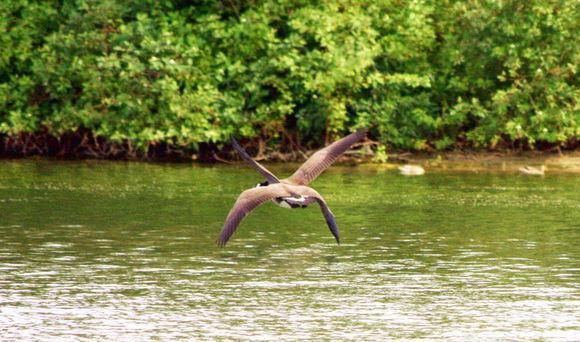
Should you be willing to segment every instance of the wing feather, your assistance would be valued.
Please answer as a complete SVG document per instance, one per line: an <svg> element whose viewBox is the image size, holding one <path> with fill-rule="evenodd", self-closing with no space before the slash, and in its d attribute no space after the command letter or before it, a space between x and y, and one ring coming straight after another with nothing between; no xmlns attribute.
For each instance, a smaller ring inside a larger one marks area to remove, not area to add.
<svg viewBox="0 0 580 342"><path fill-rule="evenodd" d="M260 164L251 158L247 152L240 146L236 139L232 137L231 142L233 146L244 160L249 164L267 179L270 184L280 183L279 179L275 175Z"/></svg>
<svg viewBox="0 0 580 342"><path fill-rule="evenodd" d="M226 244L241 222L250 212L263 203L276 197L284 196L288 196L290 195L280 183L272 185L249 189L241 193L228 215L226 219L222 230L217 240L217 244L222 248Z"/></svg>
<svg viewBox="0 0 580 342"><path fill-rule="evenodd" d="M307 203L309 204L315 201L319 204L320 208L332 235L334 236L338 244L340 244L339 232L337 224L334 216L323 197L315 190L309 187L304 186L302 191L299 192L308 198Z"/></svg>
<svg viewBox="0 0 580 342"><path fill-rule="evenodd" d="M366 129L360 129L355 132L337 141L313 154L294 174L286 179L290 183L298 185L307 185L317 177L325 170L343 153L353 144L363 139L366 133Z"/></svg>
<svg viewBox="0 0 580 342"><path fill-rule="evenodd" d="M333 214L329 208L324 200L320 198L321 199L317 199L328 226L332 234L335 238L337 242L337 244L340 244L339 233L339 231Z"/></svg>

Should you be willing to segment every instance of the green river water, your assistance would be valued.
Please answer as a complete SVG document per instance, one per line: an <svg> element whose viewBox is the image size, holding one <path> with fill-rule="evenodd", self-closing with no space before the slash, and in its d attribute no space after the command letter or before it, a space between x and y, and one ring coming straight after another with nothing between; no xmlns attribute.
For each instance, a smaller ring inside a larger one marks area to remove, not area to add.
<svg viewBox="0 0 580 342"><path fill-rule="evenodd" d="M257 173L242 166L108 162L0 161L0 340L93 341L190 340L367 341L435 339L448 341L531 340L580 340L580 176L573 174L548 173L545 177L526 177L513 172L481 172L433 171L419 177L405 177L377 166L334 166L311 184L325 197L339 224L342 245L336 245L317 206L290 210L267 203L256 210L241 225L226 248L217 248L214 242L228 212L240 192L262 181ZM296 166L270 165L270 169L281 176L289 175Z"/></svg>

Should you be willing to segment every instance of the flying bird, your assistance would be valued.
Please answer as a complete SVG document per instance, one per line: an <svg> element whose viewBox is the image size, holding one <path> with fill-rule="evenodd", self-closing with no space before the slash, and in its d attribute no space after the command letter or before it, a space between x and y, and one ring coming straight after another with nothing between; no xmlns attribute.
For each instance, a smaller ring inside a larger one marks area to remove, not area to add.
<svg viewBox="0 0 580 342"><path fill-rule="evenodd" d="M323 197L315 190L307 185L331 165L338 157L352 145L365 137L366 129L360 129L355 132L314 153L305 163L288 178L280 179L260 164L251 158L245 151L232 136L232 144L242 158L262 175L267 180L241 193L229 213L217 241L218 246L224 247L241 222L253 209L270 200L284 208L305 208L314 203L318 203L328 226L337 243L340 243L338 228L334 216Z"/></svg>

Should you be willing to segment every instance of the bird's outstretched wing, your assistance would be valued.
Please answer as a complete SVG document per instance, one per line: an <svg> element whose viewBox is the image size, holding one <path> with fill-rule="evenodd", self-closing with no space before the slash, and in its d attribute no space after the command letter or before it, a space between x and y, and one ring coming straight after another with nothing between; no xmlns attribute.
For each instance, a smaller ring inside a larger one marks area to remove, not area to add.
<svg viewBox="0 0 580 342"><path fill-rule="evenodd" d="M231 142L233 146L244 160L249 164L267 179L270 184L280 183L279 179L271 172L250 157L248 153L241 147L234 137L232 137Z"/></svg>
<svg viewBox="0 0 580 342"><path fill-rule="evenodd" d="M307 197L307 205L315 201L318 203L324 216L328 226L332 234L335 238L338 244L340 244L339 231L333 214L322 196L315 190L309 187L302 187L306 189L299 192L303 195Z"/></svg>
<svg viewBox="0 0 580 342"><path fill-rule="evenodd" d="M360 129L355 132L337 141L313 154L294 174L286 179L290 183L298 185L307 185L312 181L331 165L337 158L353 144L363 139L366 133L367 129Z"/></svg>
<svg viewBox="0 0 580 342"><path fill-rule="evenodd" d="M263 203L276 197L289 196L291 195L281 183L277 184L249 189L241 193L228 215L226 219L222 230L217 240L217 244L221 247L225 246L225 245L240 223L251 211Z"/></svg>

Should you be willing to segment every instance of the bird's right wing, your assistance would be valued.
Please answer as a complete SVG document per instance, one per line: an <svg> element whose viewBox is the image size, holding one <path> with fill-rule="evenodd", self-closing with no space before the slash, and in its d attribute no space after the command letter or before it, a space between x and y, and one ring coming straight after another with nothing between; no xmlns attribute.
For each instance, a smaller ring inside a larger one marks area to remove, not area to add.
<svg viewBox="0 0 580 342"><path fill-rule="evenodd" d="M335 238L338 244L340 244L339 233L335 218L333 214L326 203L322 198L316 198L317 201L320 206L322 212L324 216L328 226L332 234Z"/></svg>
<svg viewBox="0 0 580 342"><path fill-rule="evenodd" d="M226 219L222 230L217 240L218 246L223 247L227 242L235 231L242 220L254 209L265 202L276 197L287 196L291 194L285 190L281 183L267 186L249 189L241 193L228 215Z"/></svg>
<svg viewBox="0 0 580 342"><path fill-rule="evenodd" d="M260 164L251 158L247 152L241 147L234 137L232 137L231 142L233 146L244 160L254 168L267 179L270 184L280 183L279 179L275 175Z"/></svg>
<svg viewBox="0 0 580 342"><path fill-rule="evenodd" d="M317 177L325 170L344 152L352 145L365 137L366 129L360 129L355 132L337 141L313 154L294 174L286 179L293 184L300 185L307 185Z"/></svg>
<svg viewBox="0 0 580 342"><path fill-rule="evenodd" d="M339 232L337 224L333 214L322 196L315 190L309 187L303 186L302 189L301 194L307 196L307 205L315 201L318 203L324 216L331 233L335 238L338 244L340 244Z"/></svg>

